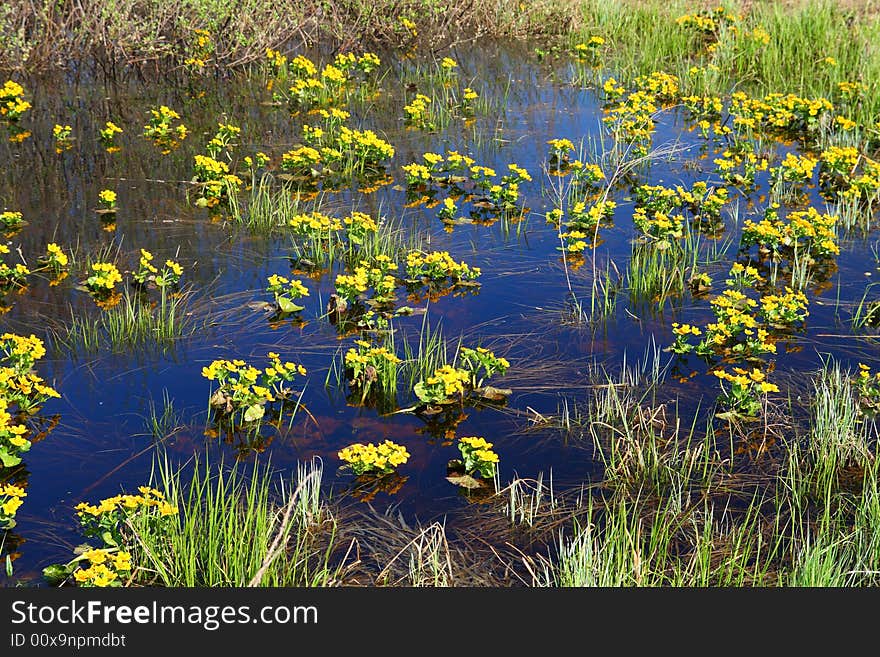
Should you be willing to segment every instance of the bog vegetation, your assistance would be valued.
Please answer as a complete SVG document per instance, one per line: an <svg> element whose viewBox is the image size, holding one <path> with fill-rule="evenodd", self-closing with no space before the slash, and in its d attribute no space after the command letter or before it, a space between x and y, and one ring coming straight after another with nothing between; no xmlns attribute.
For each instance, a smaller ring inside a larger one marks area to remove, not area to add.
<svg viewBox="0 0 880 657"><path fill-rule="evenodd" d="M496 2L296 3L118 0L111 2L7 2L0 10L0 128L3 132L0 243L0 549L7 583L35 581L52 586L874 586L880 573L880 495L877 454L880 365L875 352L880 305L871 277L880 267L874 228L880 192L880 22L847 3Z"/></svg>

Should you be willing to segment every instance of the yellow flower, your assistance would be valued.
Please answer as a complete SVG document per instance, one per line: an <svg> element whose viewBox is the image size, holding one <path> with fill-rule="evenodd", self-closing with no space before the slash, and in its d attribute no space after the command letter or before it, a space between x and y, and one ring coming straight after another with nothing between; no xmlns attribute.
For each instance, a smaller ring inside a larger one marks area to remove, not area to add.
<svg viewBox="0 0 880 657"><path fill-rule="evenodd" d="M89 561L92 565L101 564L105 563L108 557L107 551L102 549L92 549L84 552L82 556Z"/></svg>

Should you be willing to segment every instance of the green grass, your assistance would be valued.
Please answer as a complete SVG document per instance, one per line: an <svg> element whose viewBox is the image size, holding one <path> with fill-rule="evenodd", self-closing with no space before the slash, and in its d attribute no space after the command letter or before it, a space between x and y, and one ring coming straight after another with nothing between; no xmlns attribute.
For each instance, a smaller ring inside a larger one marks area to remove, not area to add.
<svg viewBox="0 0 880 657"><path fill-rule="evenodd" d="M252 180L248 196L243 203L235 198L230 205L230 216L233 223L256 232L281 232L288 226L291 217L302 212L317 210L321 203L309 204L307 208L299 200L297 190L290 185L277 180L273 174L266 173Z"/></svg>
<svg viewBox="0 0 880 657"><path fill-rule="evenodd" d="M686 82L691 66L703 67L710 62L719 68L711 73L711 79L687 82L686 92L727 96L734 88L758 95L781 91L811 97L833 97L837 91L837 83L846 80L877 80L880 69L880 54L869 44L876 43L880 32L880 22L876 13L860 16L851 8L829 1L795 3L790 7L777 3L751 3L738 30L746 35L759 26L771 36L767 45L748 38L722 38L712 56L708 55L697 31L676 24L675 18L697 10L693 3L679 2L669 3L589 0L581 4L581 15L564 41L567 48L596 34L607 40L604 68L619 81L628 82L638 76L661 70L673 73ZM866 124L877 118L880 100L875 86L867 102L855 108L852 119ZM721 2L734 13L739 13L745 3ZM837 65L824 65L825 57L832 57Z"/></svg>
<svg viewBox="0 0 880 657"><path fill-rule="evenodd" d="M414 250L419 250L423 248L424 236L416 231L407 231L400 220L390 219L380 208L375 219L378 227L378 231L366 233L361 242L356 243L349 239L343 244L340 260L347 266L352 269L363 260L374 261L377 256L383 255L402 266L406 259L406 254Z"/></svg>
<svg viewBox="0 0 880 657"><path fill-rule="evenodd" d="M323 468L319 461L298 465L296 477L289 481L266 465L255 462L248 472L240 463L227 468L222 462L214 464L196 459L186 470L173 468L166 459L157 461L158 487L180 511L167 532L159 532L149 525L135 522L131 528L140 582L156 586L216 587L221 586L330 586L337 582L343 566L331 564L331 552L336 546L337 524L322 505L320 494Z"/></svg>
<svg viewBox="0 0 880 657"><path fill-rule="evenodd" d="M878 464L872 453L879 433L873 420L861 413L850 382L851 373L827 359L798 406L780 411L792 423L776 435L780 442L778 455L768 451L762 468L744 475L748 459L733 448L746 437L737 426L723 424L709 412L702 427L666 413L659 423L650 411L652 395L636 386L636 370L624 368L616 378L606 373L607 384L595 386L587 403L569 407L564 419L568 433L597 444L605 469L602 479L566 507L563 495L553 504L564 507L569 520L557 528L552 553L529 556L528 563L534 586L875 586L878 580L880 501L877 482ZM543 502L540 485L527 489L518 484L504 489L511 516L534 528ZM660 384L662 377L654 376L645 381Z"/></svg>
<svg viewBox="0 0 880 657"><path fill-rule="evenodd" d="M524 526L533 527L537 526L543 516L554 513L562 505L555 495L551 470L549 482L545 483L543 471L533 480L528 480L516 477L502 489L497 491L498 497L508 496L508 501L504 510L513 526Z"/></svg>
<svg viewBox="0 0 880 657"><path fill-rule="evenodd" d="M613 261L609 259L604 269L599 269L593 277L590 283L589 296L582 299L573 294L570 302L563 315L563 322L577 326L587 326L594 328L605 324L615 316L618 299L618 294L623 285L622 277Z"/></svg>
<svg viewBox="0 0 880 657"><path fill-rule="evenodd" d="M358 346L349 344L340 347L328 370L325 380L325 387L343 393L350 391L346 401L351 404L375 407L382 415L397 410L397 403L400 363L390 363L381 357L376 360L371 371L368 375L368 388L350 384L344 357L349 349L359 350ZM373 346L386 348L390 354L397 354L394 337L395 331L392 325L389 330L382 333L379 340Z"/></svg>
<svg viewBox="0 0 880 657"><path fill-rule="evenodd" d="M417 341L413 344L409 339L402 340L400 357L405 361L400 365L401 378L407 390L412 391L416 383L434 375L435 370L446 364L454 365L454 356L457 355L461 340L452 348L444 336L442 326L439 322L434 326L431 325L428 313L424 314ZM452 355L453 361L449 360Z"/></svg>
<svg viewBox="0 0 880 657"><path fill-rule="evenodd" d="M442 523L436 522L422 529L389 561L385 565L376 578L378 584L385 586L433 587L448 587L454 585L454 574L445 527ZM403 575L395 579L393 574L397 568L397 561L401 561L404 567Z"/></svg>
<svg viewBox="0 0 880 657"><path fill-rule="evenodd" d="M728 94L734 86L759 94L782 90L812 96L828 96L842 79L878 80L880 53L870 47L880 36L880 22L872 7L862 14L853 6L830 1L800 2L785 7L778 3L750 3L722 2L732 13L744 13L740 33L747 34L759 26L771 36L767 45L748 38L723 38L710 58L700 34L677 24L675 18L697 10L694 3L620 0L567 0L560 2L479 1L451 8L428 0L419 0L401 13L398 4L335 0L320 7L315 2L281 8L261 0L247 0L233 6L206 0L182 0L173 18L158 1L116 0L109 4L92 0L78 2L41 0L36 7L10 6L0 13L0 67L9 70L41 70L71 59L96 58L109 70L126 61L144 59L180 62L193 53L192 27L210 31L213 47L208 67L235 68L263 61L266 47L284 48L287 43L358 42L368 47L389 46L408 49L415 45L428 47L476 33L495 37L533 38L566 51L593 35L604 37L603 68L624 82L656 70L667 70L684 78L689 68L710 61L718 66L710 92ZM855 120L877 116L880 103L875 89L869 102L856 109ZM401 14L416 21L417 37L400 25ZM822 66L825 57L834 57L837 66ZM319 13L333 20L313 20Z"/></svg>
<svg viewBox="0 0 880 657"><path fill-rule="evenodd" d="M132 349L145 348L157 349L163 353L171 352L179 342L196 332L197 325L189 313L193 292L188 290L173 294L163 289L155 306L126 288L119 303L95 316L73 315L70 324L65 328L53 330L56 344L69 350L90 353L106 348L115 353L124 353Z"/></svg>
<svg viewBox="0 0 880 657"><path fill-rule="evenodd" d="M877 284L867 284L861 298L854 308L850 320L853 329L857 330L863 330L867 328L876 328L880 322L880 305L876 299L870 301L868 298L872 290Z"/></svg>
<svg viewBox="0 0 880 657"><path fill-rule="evenodd" d="M145 426L147 433L156 441L163 441L185 425L185 419L182 413L175 407L173 398L169 394L167 390L163 390L162 401L159 405L155 400L151 399L148 406L149 413L145 420Z"/></svg>

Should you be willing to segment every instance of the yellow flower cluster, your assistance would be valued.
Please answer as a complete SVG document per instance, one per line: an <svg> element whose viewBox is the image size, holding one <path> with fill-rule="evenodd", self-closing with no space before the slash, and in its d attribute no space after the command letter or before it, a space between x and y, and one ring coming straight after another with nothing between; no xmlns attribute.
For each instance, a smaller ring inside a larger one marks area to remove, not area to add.
<svg viewBox="0 0 880 657"><path fill-rule="evenodd" d="M343 224L338 218L332 217L316 211L313 212L297 214L291 217L289 221L289 225L294 233L300 235L307 235L313 237L319 237L328 238L332 232L343 230Z"/></svg>
<svg viewBox="0 0 880 657"><path fill-rule="evenodd" d="M354 149L355 154L369 163L375 163L380 160L393 158L395 151L391 145L377 136L373 130L354 130L342 125L340 129L339 140L341 144Z"/></svg>
<svg viewBox="0 0 880 657"><path fill-rule="evenodd" d="M604 219L612 217L617 204L615 201L607 200L593 203L588 210L584 201L578 201L571 207L569 225L584 228L589 228L593 227Z"/></svg>
<svg viewBox="0 0 880 657"><path fill-rule="evenodd" d="M508 165L509 175L514 178L518 181L523 182L528 182L532 181L532 177L527 170L515 163L509 163Z"/></svg>
<svg viewBox="0 0 880 657"><path fill-rule="evenodd" d="M738 91L732 94L729 111L735 128L747 130L763 129L799 132L817 124L821 115L833 111L833 105L827 98L805 98L792 94L771 93L760 99L749 97L746 93Z"/></svg>
<svg viewBox="0 0 880 657"><path fill-rule="evenodd" d="M802 253L817 257L826 257L840 254L840 250L837 241L836 231L837 215L822 214L812 207L807 210L790 212L784 220L779 218L776 205L767 208L763 219L757 223L747 219L743 225L741 240L742 245L746 247L756 244L763 249L774 251L798 249Z"/></svg>
<svg viewBox="0 0 880 657"><path fill-rule="evenodd" d="M356 267L351 275L345 274L338 274L335 280L335 287L342 297L347 299L352 300L359 295L365 293L370 287L368 272L365 267Z"/></svg>
<svg viewBox="0 0 880 657"><path fill-rule="evenodd" d="M656 100L667 102L671 102L677 98L680 82L677 76L660 71L655 71L649 74L637 77L634 81L633 85L637 91L643 92L646 96Z"/></svg>
<svg viewBox="0 0 880 657"><path fill-rule="evenodd" d="M706 325L707 333L704 341L709 348L724 350L729 347L739 347L738 338L741 333L748 339L742 344L748 346L750 350L758 353L775 352L775 344L767 341L768 335L767 331L758 327L758 323L755 317L751 314L751 309L758 307L758 302L737 290L727 289L709 301L715 313L717 321ZM754 339L757 332L757 340Z"/></svg>
<svg viewBox="0 0 880 657"><path fill-rule="evenodd" d="M309 290L300 280L296 279L291 280L277 274L272 274L267 279L269 286L269 291L276 291L290 294L296 298L305 296L309 296Z"/></svg>
<svg viewBox="0 0 880 657"><path fill-rule="evenodd" d="M398 364L403 361L396 355L385 347L375 347L365 341L359 340L355 342L359 348L350 348L345 355L344 360L346 366L356 369L359 369L368 365L375 365L376 361L383 361L394 364Z"/></svg>
<svg viewBox="0 0 880 657"><path fill-rule="evenodd" d="M688 324L681 324L675 322L671 324L673 331L676 335L685 336L692 335L697 336L701 335L702 332L700 328L694 325Z"/></svg>
<svg viewBox="0 0 880 657"><path fill-rule="evenodd" d="M211 395L210 404L220 415L231 416L242 411L244 422L257 421L264 416L264 404L287 399L290 391L284 387L284 382L293 380L296 375L304 375L308 372L304 366L291 362L282 363L278 354L274 352L269 352L269 364L263 371L238 359L232 360L218 359L202 369L202 377L219 382L219 388Z"/></svg>
<svg viewBox="0 0 880 657"><path fill-rule="evenodd" d="M47 384L32 370L34 363L45 355L46 351L41 339L33 335L27 337L5 332L0 338L0 349L3 355L3 364L0 368L0 456L6 466L15 465L19 460L17 454L30 448L30 442L24 437L27 433L26 425L14 421L8 409L15 406L19 412L30 413L38 406L50 398L59 398L60 394Z"/></svg>
<svg viewBox="0 0 880 657"><path fill-rule="evenodd" d="M289 92L291 95L291 100L295 100L302 105L309 105L318 102L321 92L326 89L322 81L313 77L303 79L295 79L289 88Z"/></svg>
<svg viewBox="0 0 880 657"><path fill-rule="evenodd" d="M500 460L498 455L492 449L493 443L487 442L483 437L467 436L459 439L458 447L463 459L463 467L468 474L478 474L484 477L491 477L495 474L497 465Z"/></svg>
<svg viewBox="0 0 880 657"><path fill-rule="evenodd" d="M810 181L812 178L819 160L807 155L797 155L789 151L780 163L778 176L785 182L802 183Z"/></svg>
<svg viewBox="0 0 880 657"><path fill-rule="evenodd" d="M689 95L681 98L681 101L693 116L704 117L716 117L721 115L723 108L723 104L722 100L719 96Z"/></svg>
<svg viewBox="0 0 880 657"><path fill-rule="evenodd" d="M409 31L413 36L417 35L417 28L415 23L411 20L405 17L401 17L399 21L400 25Z"/></svg>
<svg viewBox="0 0 880 657"><path fill-rule="evenodd" d="M287 57L279 51L271 48L267 48L265 53L267 62L274 71L276 73L286 65L287 61Z"/></svg>
<svg viewBox="0 0 880 657"><path fill-rule="evenodd" d="M605 80L602 87L605 94L609 99L615 99L623 96L626 92L625 87L612 77L610 77Z"/></svg>
<svg viewBox="0 0 880 657"><path fill-rule="evenodd" d="M200 179L204 181L221 178L225 175L229 173L229 167L225 162L217 160L211 157L199 154L194 155L195 164L195 168L198 174L200 174Z"/></svg>
<svg viewBox="0 0 880 657"><path fill-rule="evenodd" d="M854 170L858 163L860 158L860 151L854 146L831 146L820 154L823 165L832 170L847 175Z"/></svg>
<svg viewBox="0 0 880 657"><path fill-rule="evenodd" d="M860 405L869 409L875 413L880 407L880 370L872 375L870 366L858 362L858 375L851 380L859 395L859 401Z"/></svg>
<svg viewBox="0 0 880 657"><path fill-rule="evenodd" d="M284 363L280 362L280 356L275 352L270 352L267 354L271 364L263 372L270 378L281 375L290 375L297 374L303 376L307 375L307 369L301 364L297 364L289 361Z"/></svg>
<svg viewBox="0 0 880 657"><path fill-rule="evenodd" d="M53 133L56 143L55 152L60 153L71 148L73 144L73 139L71 135L72 131L72 127L69 125L65 125L55 124L53 128Z"/></svg>
<svg viewBox="0 0 880 657"><path fill-rule="evenodd" d="M433 130L435 126L431 110L432 99L424 94L418 93L409 104L404 106L405 119L407 124L424 130Z"/></svg>
<svg viewBox="0 0 880 657"><path fill-rule="evenodd" d="M769 45L772 36L761 26L755 26L751 31L746 34L747 37L761 45ZM825 58L829 60L833 58Z"/></svg>
<svg viewBox="0 0 880 657"><path fill-rule="evenodd" d="M178 263L169 259L165 260L165 266L171 271L174 276L180 277L183 272L182 266Z"/></svg>
<svg viewBox="0 0 880 657"><path fill-rule="evenodd" d="M240 373L247 380L252 381L256 381L260 372L257 368L247 365L246 361L239 359L230 360L222 359L215 359L209 366L203 367L201 372L202 376L210 380L218 379L229 374Z"/></svg>
<svg viewBox="0 0 880 657"><path fill-rule="evenodd" d="M157 489L141 485L138 489L139 494L122 494L103 499L98 504L94 505L84 502L77 504L75 509L79 518L96 518L101 515L119 512L128 513L143 510L154 510L162 517L178 514L177 507L168 502L164 494Z"/></svg>
<svg viewBox="0 0 880 657"><path fill-rule="evenodd" d="M18 263L13 267L11 267L0 259L0 285L5 286L11 286L13 285L24 286L26 277L31 273L28 267L22 263ZM0 255L9 253L10 249L7 245L0 243Z"/></svg>
<svg viewBox="0 0 880 657"><path fill-rule="evenodd" d="M838 83L838 91L846 100L851 100L867 92L868 88L864 83L853 81L842 81Z"/></svg>
<svg viewBox="0 0 880 657"><path fill-rule="evenodd" d="M362 212L354 211L348 216L343 218L342 222L345 226L349 234L361 237L368 233L374 233L378 232L379 227L375 220L368 214Z"/></svg>
<svg viewBox="0 0 880 657"><path fill-rule="evenodd" d="M742 152L734 152L730 150L724 150L720 157L713 160L717 171L723 179L733 184L739 184L749 186L754 184L756 172L765 171L769 169L769 160L765 157L759 157L754 151Z"/></svg>
<svg viewBox="0 0 880 657"><path fill-rule="evenodd" d="M120 586L122 579L130 575L132 567L130 554L120 549L89 549L81 554L81 558L88 561L90 565L86 568L78 567L73 573L74 579L79 586L86 587L99 587Z"/></svg>
<svg viewBox="0 0 880 657"><path fill-rule="evenodd" d="M764 279L756 268L750 265L744 265L740 262L736 262L731 266L730 273L730 278L726 281L729 286L735 286L740 288L744 286L749 287L753 287L758 284L762 283Z"/></svg>
<svg viewBox="0 0 880 657"><path fill-rule="evenodd" d="M494 444L486 441L483 437L461 437L459 440L460 444L467 446L473 453L475 457L482 461L490 463L499 463L499 456L492 449Z"/></svg>
<svg viewBox="0 0 880 657"><path fill-rule="evenodd" d="M402 170L405 172L408 185L417 185L427 183L431 181L431 173L427 166L417 163L413 163L402 166Z"/></svg>
<svg viewBox="0 0 880 657"><path fill-rule="evenodd" d="M600 166L594 163L584 163L579 160L573 160L570 165L570 169L573 173L574 178L576 182L589 185L597 182L606 178L604 172Z"/></svg>
<svg viewBox="0 0 880 657"><path fill-rule="evenodd" d="M712 371L714 375L722 380L728 381L743 388L748 388L756 384L758 390L762 393L779 392L778 386L767 381L764 373L757 368L750 370L734 367L732 373L720 369Z"/></svg>
<svg viewBox="0 0 880 657"><path fill-rule="evenodd" d="M717 28L717 24L713 16L700 13L694 14L687 14L680 16L676 19L676 24L685 27L692 27L702 32L714 32Z"/></svg>
<svg viewBox="0 0 880 657"><path fill-rule="evenodd" d="M590 237L592 241L593 235L589 235L581 230L569 230L560 233L560 237L565 245L561 248L567 253L578 254L582 253L589 245L585 238Z"/></svg>
<svg viewBox="0 0 880 657"><path fill-rule="evenodd" d="M32 334L27 337L8 332L0 335L0 348L8 358L21 362L25 362L29 365L45 356L46 350L43 341L39 338Z"/></svg>
<svg viewBox="0 0 880 657"><path fill-rule="evenodd" d="M618 140L633 145L633 154L641 156L647 154L652 134L655 128L654 114L658 108L658 99L653 93L638 88L630 93L607 111L607 115L601 120L607 125ZM657 81L662 89L663 81Z"/></svg>
<svg viewBox="0 0 880 657"><path fill-rule="evenodd" d="M8 79L0 89L0 120L8 123L12 123L18 120L25 112L31 108L31 104L23 98L25 92L23 87L18 83Z"/></svg>
<svg viewBox="0 0 880 657"><path fill-rule="evenodd" d="M182 122L173 127L171 123L181 118L177 112L165 105L161 105L158 109L151 109L149 123L143 127L143 136L151 140L160 147L163 154L168 153L187 137L189 131Z"/></svg>
<svg viewBox="0 0 880 657"><path fill-rule="evenodd" d="M303 55L298 55L290 60L289 67L292 74L298 77L314 77L317 73L317 68L313 62L307 57Z"/></svg>
<svg viewBox="0 0 880 657"><path fill-rule="evenodd" d="M10 520L15 517L18 509L23 503L23 499L27 494L24 488L13 484L0 485L0 530Z"/></svg>
<svg viewBox="0 0 880 657"><path fill-rule="evenodd" d="M786 286L784 294L771 294L760 297L760 313L767 322L776 325L789 325L796 322L801 322L810 314L807 310L808 302L806 295L801 291L795 291Z"/></svg>
<svg viewBox="0 0 880 657"><path fill-rule="evenodd" d="M442 392L444 397L448 398L464 392L465 386L470 380L470 376L468 372L456 368L451 365L446 364L436 369L433 375L425 380L426 386L431 387L439 386Z"/></svg>
<svg viewBox="0 0 880 657"><path fill-rule="evenodd" d="M49 243L47 246L47 254L46 258L50 265L59 268L63 268L67 266L69 262L69 258L58 244L54 243Z"/></svg>
<svg viewBox="0 0 880 657"><path fill-rule="evenodd" d="M406 448L389 440L385 441L377 445L370 443L365 444L355 443L344 448L337 453L340 460L349 465L356 474L372 473L383 474L392 472L398 466L406 463L410 456Z"/></svg>
<svg viewBox="0 0 880 657"><path fill-rule="evenodd" d="M340 86L345 84L349 77L339 68L331 64L326 64L321 72L321 77L325 84Z"/></svg>
<svg viewBox="0 0 880 657"><path fill-rule="evenodd" d="M595 63L599 50L605 43L604 38L594 35L589 38L586 42L580 42L574 45L573 51L580 62L588 62Z"/></svg>
<svg viewBox="0 0 880 657"><path fill-rule="evenodd" d="M337 275L335 282L336 290L340 296L350 301L354 301L356 297L367 292L370 288L374 288L374 301L381 303L393 302L397 280L390 272L398 270L398 265L388 256L380 253L371 260L365 260L356 264L351 275L343 274Z"/></svg>
<svg viewBox="0 0 880 657"><path fill-rule="evenodd" d="M568 138L556 138L548 140L546 142L551 148L551 155L555 156L560 159L561 159L569 154L569 152L574 151L574 144Z"/></svg>
<svg viewBox="0 0 880 657"><path fill-rule="evenodd" d="M98 262L91 265L92 274L85 280L85 285L93 294L105 294L114 290L116 284L122 282L122 276L117 268L113 263L105 262Z"/></svg>
<svg viewBox="0 0 880 657"><path fill-rule="evenodd" d="M0 450L6 457L3 463L16 464L9 458L17 453L28 451L31 447L31 443L26 437L28 430L25 424L15 422L12 416L8 411L9 403L5 398L0 397Z"/></svg>
<svg viewBox="0 0 880 657"><path fill-rule="evenodd" d="M49 398L59 398L60 394L53 388L44 384L42 378L35 374L28 372L18 372L15 368L3 367L0 370L0 394L6 395L22 409L35 405Z"/></svg>
<svg viewBox="0 0 880 657"><path fill-rule="evenodd" d="M474 279L482 275L479 267L471 267L464 262L456 262L447 251L435 251L431 252L413 251L408 253L406 262L407 274L410 279L415 279L426 277L434 281L440 281L448 277L456 281L467 279Z"/></svg>
<svg viewBox="0 0 880 657"><path fill-rule="evenodd" d="M111 209L115 207L117 196L115 191L107 189L100 191L98 196L99 200L109 209Z"/></svg>
<svg viewBox="0 0 880 657"><path fill-rule="evenodd" d="M115 152L119 148L114 146L115 135L122 133L124 131L112 121L106 121L104 128L99 129L99 139L108 151Z"/></svg>
<svg viewBox="0 0 880 657"><path fill-rule="evenodd" d="M643 207L636 207L633 212L633 223L646 236L664 242L681 238L684 234L685 223L684 218L678 214L670 214L659 211L654 211L649 215L647 210Z"/></svg>
<svg viewBox="0 0 880 657"><path fill-rule="evenodd" d="M870 203L874 202L880 194L880 162L860 153L856 147L850 146L844 147L832 146L821 153L820 158L822 173L819 182L837 191L841 198L864 198Z"/></svg>
<svg viewBox="0 0 880 657"><path fill-rule="evenodd" d="M306 145L282 154L282 161L281 166L282 170L297 172L304 170L308 171L313 166L321 162L321 157L319 151Z"/></svg>
<svg viewBox="0 0 880 657"><path fill-rule="evenodd" d="M7 229L12 229L17 228L23 224L23 213L16 211L5 211L0 214L0 225Z"/></svg>

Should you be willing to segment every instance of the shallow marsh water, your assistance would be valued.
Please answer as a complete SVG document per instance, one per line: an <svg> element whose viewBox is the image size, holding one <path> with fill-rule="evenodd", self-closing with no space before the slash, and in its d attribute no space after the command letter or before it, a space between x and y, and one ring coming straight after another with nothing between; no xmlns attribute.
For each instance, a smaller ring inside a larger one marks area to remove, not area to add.
<svg viewBox="0 0 880 657"><path fill-rule="evenodd" d="M325 384L330 369L357 336L340 334L324 315L337 269L305 281L310 290L300 322L272 323L253 303L268 300L264 284L270 273L290 274L291 236L253 231L215 219L188 199L193 155L201 152L220 120L242 127L237 157L263 150L276 161L299 142L304 118L272 103L264 75L195 78L180 86L158 80L27 80L34 108L26 123L33 136L19 144L0 144L0 198L5 208L21 211L28 225L6 238L12 252L31 264L52 240L79 255L118 248L120 269L136 267L139 248L184 265L183 284L193 291L188 308L197 331L164 351L144 346L122 351L71 349L57 339L74 316L102 313L73 276L53 286L45 276L31 276L25 289L6 294L3 330L44 338L49 352L37 369L62 395L46 403L41 414L58 422L7 478L27 483L27 496L3 550L15 556L13 581L38 582L41 567L64 560L81 540L72 507L135 488L149 481L155 449L147 418L172 399L175 429L163 444L180 463L207 450L214 458L267 459L283 473L316 456L324 462L327 489L338 492L351 485L352 475L338 470L338 450L353 442L394 441L405 445L412 456L399 472L407 478L398 491L371 499L380 510L392 504L405 516L430 521L472 503L467 492L446 481L448 460L458 457L452 436L485 436L500 455L500 481L551 473L559 489L599 480L603 470L589 442L568 440L556 430L534 428L535 417L555 415L564 401L576 406L597 382L597 368L650 367L656 358L668 374L657 403L675 404L685 419L713 404L718 382L695 363L661 351L673 341L671 322L703 322L712 317L705 297L675 296L660 308L651 299L634 299L622 288L612 315L593 326L567 321L571 294L588 304L592 283L591 250L579 269L561 261L557 229L545 221L558 179L547 173L548 139L566 138L586 149L602 135L603 102L596 90L571 83L573 70L569 61L537 61L528 45L488 43L450 53L459 64L458 76L488 101L472 121L453 117L445 128L432 132L404 127L402 109L422 82L409 60L383 61L376 95L350 107L352 124L374 130L397 149L387 167L388 181L369 194L345 189L325 195L320 211L341 216L355 209L390 220L440 250L483 270L480 288L407 304L427 312L395 319L396 343L416 343L424 320L452 342L483 345L510 360L510 370L489 383L512 391L503 404L464 408L458 425L433 427L410 413L387 414L346 402L347 389ZM871 230L840 233L841 254L826 282L807 287L810 314L804 329L783 342L774 360L776 379L804 393L826 353L848 365L880 363L871 334L857 336L847 321L878 271ZM261 362L268 350L305 365L308 371L300 411L256 451L206 434L210 385L200 371L217 357ZM502 173L513 162L529 171L533 180L520 186L527 211L519 222L460 223L446 230L436 208L409 204L402 166L448 150L457 150ZM639 183L688 185L697 179L720 183L711 160L725 146L702 139L680 108L659 112L653 147L674 144L679 151L638 171ZM724 210L725 230L715 243L722 254L705 268L720 282L737 257L740 223L761 213L770 183L761 173L754 192L738 193ZM618 204L594 254L601 270L611 260L624 273L635 236L631 190L621 186L610 194ZM140 135L151 108L164 104L178 111L191 134L167 156ZM107 119L123 127L119 153L107 154L95 138ZM119 208L112 224L95 214L99 190L115 189ZM51 130L54 123L72 125L73 148L56 154ZM810 201L820 210L826 203L813 189ZM401 390L402 406L414 398L409 390ZM775 144L781 154L792 146Z"/></svg>

